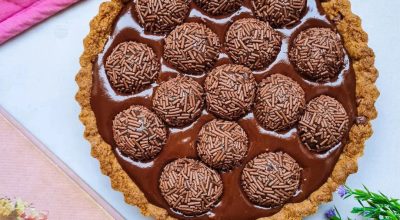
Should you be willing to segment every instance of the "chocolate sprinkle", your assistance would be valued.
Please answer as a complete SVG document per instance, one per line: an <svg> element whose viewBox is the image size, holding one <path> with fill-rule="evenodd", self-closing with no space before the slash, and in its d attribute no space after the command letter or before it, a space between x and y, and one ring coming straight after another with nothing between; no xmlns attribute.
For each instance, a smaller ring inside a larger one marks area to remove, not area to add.
<svg viewBox="0 0 400 220"><path fill-rule="evenodd" d="M136 10L140 24L148 31L157 34L163 34L173 30L177 25L181 24L188 15L189 9L189 5L187 0L137 0L136 5Z"/></svg>
<svg viewBox="0 0 400 220"><path fill-rule="evenodd" d="M255 104L254 112L258 122L266 129L276 131L287 129L294 125L299 119L305 108L305 93L298 83L286 76L279 74L275 74L266 78L259 84Z"/></svg>
<svg viewBox="0 0 400 220"><path fill-rule="evenodd" d="M210 210L218 201L223 192L223 184L221 178L217 172L209 168L199 161L185 158L180 158L166 165L163 170L159 182L159 186L162 195L169 205L176 210L190 216L201 214Z"/></svg>
<svg viewBox="0 0 400 220"><path fill-rule="evenodd" d="M217 67L210 72L205 81L206 100L207 106L207 110L220 118L228 120L234 120L239 118L246 114L251 109L255 96L256 86L256 82L251 70L248 68L240 65L228 64Z"/></svg>
<svg viewBox="0 0 400 220"><path fill-rule="evenodd" d="M347 132L349 124L349 119L345 109L337 100L328 96L322 95L310 101L307 105L305 113L300 119L298 128L301 141L311 150L317 152L322 152L331 149L341 141L345 133Z"/></svg>
<svg viewBox="0 0 400 220"><path fill-rule="evenodd" d="M328 28L311 28L301 32L294 40L290 49L289 56L290 60L294 65L295 69L300 73L311 80L318 82L327 82L336 78L344 66L344 48L339 35L330 29Z"/></svg>
<svg viewBox="0 0 400 220"><path fill-rule="evenodd" d="M152 100L153 109L159 117L163 119L168 125L181 127L191 123L200 115L204 105L204 91L201 85L194 80L188 77L184 76L179 76L162 83L156 90L154 96Z"/></svg>
<svg viewBox="0 0 400 220"><path fill-rule="evenodd" d="M261 69L269 65L276 59L281 47L281 36L267 23L254 18L244 18L233 23L230 27L226 35L226 48L229 55L234 62L234 63L244 65L252 69Z"/></svg>
<svg viewBox="0 0 400 220"><path fill-rule="evenodd" d="M216 119L203 126L199 134L197 144L197 152L202 161L213 168L218 170L227 171L239 165L247 154L249 144L247 135L241 126L235 122L219 120Z"/></svg>
<svg viewBox="0 0 400 220"><path fill-rule="evenodd" d="M285 153L281 152L275 153L264 153L257 156L245 165L241 178L241 184L245 193L251 202L257 205L270 208L271 207L275 207L283 205L287 200L294 196L295 192L298 190L300 182L301 169L297 162L292 157Z"/></svg>
<svg viewBox="0 0 400 220"><path fill-rule="evenodd" d="M212 15L222 15L231 13L237 10L241 7L243 0L193 0L198 6L208 13Z"/></svg>
<svg viewBox="0 0 400 220"><path fill-rule="evenodd" d="M125 154L134 160L143 161L151 160L152 159L159 154L166 142L167 136L167 129L161 120L153 112L142 106L134 105L129 108L119 113L113 120L113 136L118 148Z"/></svg>
<svg viewBox="0 0 400 220"><path fill-rule="evenodd" d="M129 41L118 44L113 50L110 56L108 56L105 65L105 70L108 78L113 88L122 93L129 94L140 92L155 81L158 76L160 69L160 64L153 50L149 46L137 42Z"/></svg>
<svg viewBox="0 0 400 220"><path fill-rule="evenodd" d="M253 11L256 17L264 21L268 21L273 27L281 27L292 24L300 20L302 12L306 5L306 0L252 0Z"/></svg>
<svg viewBox="0 0 400 220"><path fill-rule="evenodd" d="M169 34L167 38L165 38L164 55L165 60L166 60L181 71L191 74L202 74L213 67L216 62L219 55L220 48L220 44L218 36L204 24L191 22L193 23L186 23L179 26Z"/></svg>

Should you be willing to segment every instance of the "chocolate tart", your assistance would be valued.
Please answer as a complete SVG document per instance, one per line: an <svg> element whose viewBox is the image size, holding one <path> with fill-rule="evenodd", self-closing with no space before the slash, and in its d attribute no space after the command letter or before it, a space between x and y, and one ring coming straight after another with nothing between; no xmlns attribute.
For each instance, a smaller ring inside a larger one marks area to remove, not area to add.
<svg viewBox="0 0 400 220"><path fill-rule="evenodd" d="M76 78L79 88L76 99L81 106L80 118L85 127L84 137L92 144L92 156L99 160L102 173L110 177L113 188L123 193L127 203L139 207L144 215L160 219L299 219L316 212L319 205L332 199L332 194L338 186L344 183L349 175L357 171L357 160L363 153L364 143L372 134L371 122L377 115L374 104L379 95L375 82L379 74L374 66L374 53L367 45L368 37L361 27L361 19L352 13L349 0L307 0L279 1L241 0L235 1L139 0L135 1L113 0L101 4L99 14L90 22L90 32L84 41L84 52L80 59L81 69Z"/></svg>

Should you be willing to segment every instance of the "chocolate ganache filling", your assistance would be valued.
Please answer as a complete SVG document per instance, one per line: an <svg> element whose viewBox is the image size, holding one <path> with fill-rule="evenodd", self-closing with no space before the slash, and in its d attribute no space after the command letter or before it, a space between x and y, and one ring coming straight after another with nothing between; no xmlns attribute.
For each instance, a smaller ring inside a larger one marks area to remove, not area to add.
<svg viewBox="0 0 400 220"><path fill-rule="evenodd" d="M218 12L215 4L204 5L189 1L160 0L142 4L137 11L136 0L126 4L114 22L111 34L103 50L94 62L91 106L96 118L98 130L104 141L111 145L118 161L124 170L141 190L149 202L168 211L171 216L180 219L255 219L274 215L287 203L302 202L326 182L349 138L348 133L356 118L355 77L351 61L334 25L324 13L319 0L298 0L284 7L295 7L292 14L271 13L263 11L262 2L253 0L235 1L235 5ZM158 87L177 76L186 77L164 85L159 92L163 97L152 100ZM171 13L179 13L166 16L156 10L171 11L162 5L172 8ZM282 7L270 1L264 1L273 9ZM234 31L227 37L228 30L235 22ZM202 128L209 133L198 138ZM224 73L210 75L214 69ZM255 82L250 86L246 86L249 79ZM220 102L210 112L210 106ZM175 1L182 9L174 8ZM241 134L236 137L231 137L234 132ZM181 20L156 20L176 18ZM133 109L142 109L144 113L139 112ZM214 100L223 97L224 101Z"/></svg>

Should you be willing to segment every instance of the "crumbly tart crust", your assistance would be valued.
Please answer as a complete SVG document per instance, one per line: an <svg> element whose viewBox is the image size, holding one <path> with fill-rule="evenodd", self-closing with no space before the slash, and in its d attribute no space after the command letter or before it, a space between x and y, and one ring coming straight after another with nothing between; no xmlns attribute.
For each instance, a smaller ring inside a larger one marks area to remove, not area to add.
<svg viewBox="0 0 400 220"><path fill-rule="evenodd" d="M372 129L370 121L378 117L374 104L379 95L375 82L378 76L378 72L374 66L375 57L372 49L368 47L368 36L361 28L361 19L352 13L349 0L330 0L322 2L322 6L328 16L335 24L343 39L345 47L352 60L356 79L356 91L358 116L357 121L352 127L349 134L349 142L345 147L328 181L301 203L287 204L276 214L270 217L260 218L265 220L286 219L292 220L301 218L316 212L320 204L332 200L332 194L338 186L344 183L350 174L357 172L357 160L363 154L364 143L372 134ZM139 207L143 215L153 217L157 219L173 219L165 209L155 206L149 203L142 192L121 167L113 153L111 146L104 141L98 132L95 115L91 108L90 101L92 82L92 71L93 61L102 50L111 32L113 22L127 0L114 0L102 3L98 15L90 22L90 32L84 41L84 51L80 59L81 68L75 79L80 88L75 97L81 107L80 119L85 127L84 136L91 144L92 148L91 155L99 160L102 173L110 177L113 188L123 193L127 203Z"/></svg>

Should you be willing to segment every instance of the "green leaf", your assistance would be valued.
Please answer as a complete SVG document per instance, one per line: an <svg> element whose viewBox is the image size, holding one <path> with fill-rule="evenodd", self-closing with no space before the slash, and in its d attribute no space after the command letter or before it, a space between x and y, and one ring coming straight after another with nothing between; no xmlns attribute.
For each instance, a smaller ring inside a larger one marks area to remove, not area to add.
<svg viewBox="0 0 400 220"><path fill-rule="evenodd" d="M363 189L351 189L347 186L345 186L348 192L344 198L344 199L353 198L360 204L360 207L354 207L351 212L351 213L359 215L363 217L374 219L383 220L400 220L400 206L399 199L390 198L381 192L376 193L372 192L365 186L363 186Z"/></svg>

